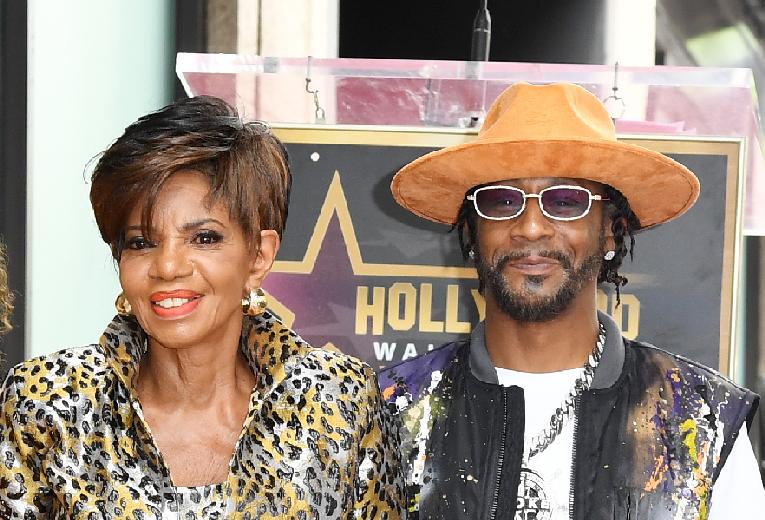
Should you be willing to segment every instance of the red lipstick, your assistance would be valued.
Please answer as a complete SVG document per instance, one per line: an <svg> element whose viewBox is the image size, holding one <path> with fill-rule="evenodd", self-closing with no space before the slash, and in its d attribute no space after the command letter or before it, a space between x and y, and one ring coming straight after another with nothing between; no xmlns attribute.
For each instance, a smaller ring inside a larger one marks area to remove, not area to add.
<svg viewBox="0 0 765 520"><path fill-rule="evenodd" d="M202 296L200 294L194 291L188 290L175 290L173 291L167 291L151 293L150 300L153 303L169 298L181 298L190 299Z"/></svg>
<svg viewBox="0 0 765 520"><path fill-rule="evenodd" d="M176 290L168 291L156 292L150 295L151 307L155 314L163 318L176 318L186 316L195 310L201 301L202 295L194 291L188 290Z"/></svg>

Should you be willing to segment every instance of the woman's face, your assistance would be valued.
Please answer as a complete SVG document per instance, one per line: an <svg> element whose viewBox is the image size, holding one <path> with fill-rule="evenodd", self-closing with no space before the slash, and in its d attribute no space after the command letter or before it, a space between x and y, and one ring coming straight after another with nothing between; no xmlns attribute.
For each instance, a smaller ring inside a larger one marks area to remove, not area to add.
<svg viewBox="0 0 765 520"><path fill-rule="evenodd" d="M272 264L279 245L278 235L273 231L261 231L259 248L245 239L240 225L229 217L228 211L220 202L209 207L205 204L209 189L208 181L199 173L192 171L179 171L167 180L158 197L153 212L151 240L143 235L141 228L142 207L138 205L130 214L125 233L125 248L119 261L120 281L125 295L142 327L152 339L167 348L186 348L208 343L217 344L224 338L239 337L242 321L241 298L251 289L258 288Z"/></svg>

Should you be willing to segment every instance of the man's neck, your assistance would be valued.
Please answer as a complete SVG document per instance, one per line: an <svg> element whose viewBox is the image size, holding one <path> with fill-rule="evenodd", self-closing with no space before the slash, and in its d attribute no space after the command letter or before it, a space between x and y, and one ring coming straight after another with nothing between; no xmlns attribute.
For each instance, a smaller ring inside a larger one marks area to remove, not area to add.
<svg viewBox="0 0 765 520"><path fill-rule="evenodd" d="M590 299L586 293L571 303L568 309L552 320L541 322L520 322L503 313L487 298L485 326L486 344L488 352L494 366L523 372L544 373L582 367L595 346L598 332L597 312L594 293Z"/></svg>

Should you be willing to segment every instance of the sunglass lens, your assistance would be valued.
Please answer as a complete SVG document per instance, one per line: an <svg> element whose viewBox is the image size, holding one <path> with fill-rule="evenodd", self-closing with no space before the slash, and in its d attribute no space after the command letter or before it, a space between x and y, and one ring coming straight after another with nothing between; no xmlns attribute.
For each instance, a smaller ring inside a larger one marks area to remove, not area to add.
<svg viewBox="0 0 765 520"><path fill-rule="evenodd" d="M524 200L523 193L517 190L506 188L492 188L478 191L475 196L476 206L483 215L493 218L511 218L518 215L523 206Z"/></svg>
<svg viewBox="0 0 765 520"><path fill-rule="evenodd" d="M586 213L590 204L590 200L589 193L585 190L569 188L554 188L546 190L542 193L541 200L542 205L546 212L553 217L558 218L571 219L580 217Z"/></svg>

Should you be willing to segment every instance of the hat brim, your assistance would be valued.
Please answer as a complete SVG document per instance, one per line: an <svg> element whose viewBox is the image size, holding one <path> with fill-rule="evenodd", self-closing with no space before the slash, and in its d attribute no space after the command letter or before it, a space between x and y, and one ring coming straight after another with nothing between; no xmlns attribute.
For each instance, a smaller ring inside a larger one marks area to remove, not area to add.
<svg viewBox="0 0 765 520"><path fill-rule="evenodd" d="M476 185L522 178L556 177L589 180L609 185L619 190L626 197L644 229L664 223L683 214L695 203L700 191L698 179L688 168L668 157L648 149L630 144L607 140L555 140L511 141L499 139L484 139L449 147L426 154L405 166L394 176L391 186L392 193L398 203L419 216L439 223L454 224L460 207L468 190Z"/></svg>

